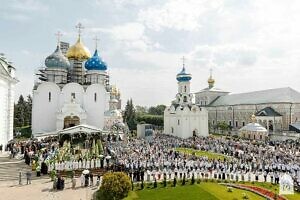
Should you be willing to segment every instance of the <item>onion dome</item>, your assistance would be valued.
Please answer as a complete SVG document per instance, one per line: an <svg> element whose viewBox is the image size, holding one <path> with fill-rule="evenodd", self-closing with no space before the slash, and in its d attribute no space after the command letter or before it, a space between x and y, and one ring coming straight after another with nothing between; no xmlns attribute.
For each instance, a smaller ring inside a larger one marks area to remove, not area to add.
<svg viewBox="0 0 300 200"><path fill-rule="evenodd" d="M212 69L210 69L210 76L208 80L208 82L209 88L213 88L214 86L215 81L212 77Z"/></svg>
<svg viewBox="0 0 300 200"><path fill-rule="evenodd" d="M85 60L91 57L90 51L87 49L81 41L81 40L80 36L77 41L74 45L69 48L66 55L68 59Z"/></svg>
<svg viewBox="0 0 300 200"><path fill-rule="evenodd" d="M182 82L186 82L191 80L192 78L191 74L186 73L185 70L185 68L184 65L180 73L178 73L176 77L177 81Z"/></svg>
<svg viewBox="0 0 300 200"><path fill-rule="evenodd" d="M88 70L107 70L107 66L106 64L101 58L98 54L98 53L97 49L96 49L93 56L85 62L85 68Z"/></svg>
<svg viewBox="0 0 300 200"><path fill-rule="evenodd" d="M55 51L45 59L45 64L47 68L66 68L70 67L70 64L68 60L63 54L59 46L60 45L58 45Z"/></svg>
<svg viewBox="0 0 300 200"><path fill-rule="evenodd" d="M209 88L212 88L214 86L215 80L211 77L213 76L210 76L207 82L208 82Z"/></svg>

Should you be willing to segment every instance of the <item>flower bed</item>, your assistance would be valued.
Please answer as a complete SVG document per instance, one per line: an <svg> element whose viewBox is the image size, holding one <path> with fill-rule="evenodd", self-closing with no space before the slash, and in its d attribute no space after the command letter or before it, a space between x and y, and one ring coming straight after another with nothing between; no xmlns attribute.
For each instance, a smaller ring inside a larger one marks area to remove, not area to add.
<svg viewBox="0 0 300 200"><path fill-rule="evenodd" d="M278 195L271 191L264 188L259 187L255 186L248 185L236 184L226 184L222 183L220 184L232 187L249 191L253 192L262 196L270 200L274 200L276 195L276 200L288 200L285 197Z"/></svg>

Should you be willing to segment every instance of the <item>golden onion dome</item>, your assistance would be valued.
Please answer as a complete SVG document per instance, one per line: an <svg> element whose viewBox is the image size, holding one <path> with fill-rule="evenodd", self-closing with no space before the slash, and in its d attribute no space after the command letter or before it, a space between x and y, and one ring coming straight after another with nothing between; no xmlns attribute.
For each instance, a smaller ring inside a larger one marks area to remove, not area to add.
<svg viewBox="0 0 300 200"><path fill-rule="evenodd" d="M212 88L214 85L215 81L212 77L211 75L208 80L209 88Z"/></svg>
<svg viewBox="0 0 300 200"><path fill-rule="evenodd" d="M68 59L72 59L83 60L89 59L91 56L90 52L84 45L81 41L81 40L80 36L77 41L74 45L69 48L66 55Z"/></svg>
<svg viewBox="0 0 300 200"><path fill-rule="evenodd" d="M209 77L208 82L210 84L214 84L215 82L215 80L211 77Z"/></svg>

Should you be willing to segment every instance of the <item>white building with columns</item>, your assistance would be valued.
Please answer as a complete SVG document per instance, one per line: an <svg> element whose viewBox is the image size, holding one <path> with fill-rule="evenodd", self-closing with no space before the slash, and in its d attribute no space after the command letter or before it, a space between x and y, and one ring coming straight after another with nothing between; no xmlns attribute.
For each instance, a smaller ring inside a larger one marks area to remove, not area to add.
<svg viewBox="0 0 300 200"><path fill-rule="evenodd" d="M184 64L182 70L180 73L178 73L176 78L178 82L178 93L176 94L176 98L171 105L166 108L164 112L164 134L167 134L183 138L186 138L194 136L208 136L208 113L206 108L200 106L193 103L193 95L190 91L190 81L192 78L191 74L186 73Z"/></svg>
<svg viewBox="0 0 300 200"><path fill-rule="evenodd" d="M195 93L195 103L200 106L204 106L209 112L209 127L212 132L217 131L218 124L222 122L228 124L232 131L237 131L249 123L251 123L251 116L255 114L257 122L267 129L268 133L279 133L289 131L292 126L300 122L300 93L297 91L289 87L269 89L236 94L232 94L219 88L215 87L215 81L211 73L208 82L208 87L205 88ZM300 129L296 127L295 129L300 132Z"/></svg>
<svg viewBox="0 0 300 200"><path fill-rule="evenodd" d="M32 120L32 131L35 136L46 133L57 132L63 129L83 124L97 128L102 130L112 122L111 117L115 120L115 113L119 111L118 103L120 99L120 94L118 89L116 94L112 92L113 87L109 84L109 77L106 64L99 55L97 47L92 57L89 51L82 42L81 36L79 30L79 36L77 41L74 45L67 49L65 55L61 50L59 42L54 52L45 59L45 68L39 70L38 76L39 80L35 85L33 91ZM109 104L112 100L114 103L114 112L106 112L112 109Z"/></svg>
<svg viewBox="0 0 300 200"><path fill-rule="evenodd" d="M11 64L11 63L7 61L3 54L0 54L0 145L5 146L9 140L13 139L13 124L14 116L13 118L14 112L14 88L16 83L18 82L15 76L15 69Z"/></svg>

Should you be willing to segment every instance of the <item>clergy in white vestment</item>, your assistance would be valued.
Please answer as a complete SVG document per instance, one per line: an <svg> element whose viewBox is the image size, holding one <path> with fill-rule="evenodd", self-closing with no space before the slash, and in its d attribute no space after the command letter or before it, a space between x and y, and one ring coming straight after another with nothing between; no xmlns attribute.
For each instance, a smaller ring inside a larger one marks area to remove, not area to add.
<svg viewBox="0 0 300 200"><path fill-rule="evenodd" d="M54 166L56 171L57 169L58 171L59 165L59 163L57 162L55 162Z"/></svg>
<svg viewBox="0 0 300 200"><path fill-rule="evenodd" d="M90 169L90 160L87 160L86 165L86 169Z"/></svg>
<svg viewBox="0 0 300 200"><path fill-rule="evenodd" d="M94 159L91 159L91 165L90 163L91 169L92 169L96 168L95 167Z"/></svg>
<svg viewBox="0 0 300 200"><path fill-rule="evenodd" d="M82 168L86 169L86 164L88 162L84 159L82 163Z"/></svg>
<svg viewBox="0 0 300 200"><path fill-rule="evenodd" d="M96 168L100 168L100 159L98 157L96 160Z"/></svg>
<svg viewBox="0 0 300 200"><path fill-rule="evenodd" d="M84 168L82 166L82 161L80 159L78 163L78 168L80 169Z"/></svg>

